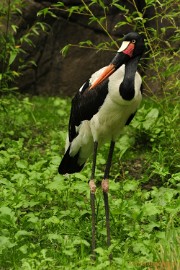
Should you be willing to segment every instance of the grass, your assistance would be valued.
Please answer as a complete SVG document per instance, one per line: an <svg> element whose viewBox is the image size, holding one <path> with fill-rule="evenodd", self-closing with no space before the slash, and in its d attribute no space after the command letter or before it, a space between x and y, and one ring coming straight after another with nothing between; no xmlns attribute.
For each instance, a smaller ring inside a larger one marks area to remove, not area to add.
<svg viewBox="0 0 180 270"><path fill-rule="evenodd" d="M1 200L0 205L0 269L46 269L50 270L61 269L125 269L180 269L180 235L179 212L180 208L179 193L179 181L180 177L179 166L180 157L179 152L180 147L178 126L179 116L179 104L177 99L166 98L161 100L145 99L136 117L116 145L109 192L111 222L112 244L108 251L106 245L105 218L101 188L97 190L96 198L97 220L97 246L96 250L97 258L96 262L92 262L90 258L91 250L91 216L89 192L87 181L90 174L91 164L89 160L82 172L71 176L65 177L58 175L57 168L63 153L70 107L70 100L58 98L32 97L17 98L10 96L1 99L0 112L0 183ZM97 171L97 180L101 180L107 154L108 145L105 145L98 154ZM110 252L114 255L111 264L107 258Z"/></svg>

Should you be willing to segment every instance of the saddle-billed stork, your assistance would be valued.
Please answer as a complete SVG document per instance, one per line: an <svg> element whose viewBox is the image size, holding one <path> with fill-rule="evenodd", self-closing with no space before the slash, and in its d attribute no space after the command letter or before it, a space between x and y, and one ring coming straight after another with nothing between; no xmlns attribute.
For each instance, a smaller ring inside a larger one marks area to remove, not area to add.
<svg viewBox="0 0 180 270"><path fill-rule="evenodd" d="M141 88L142 80L137 70L138 63L142 55L145 48L144 40L142 36L135 32L132 32L125 35L121 46L113 59L109 65L100 69L91 76L82 86L72 100L72 104L69 122L69 128L66 142L65 153L59 166L58 170L60 174L70 174L81 171L88 157L93 153L93 158L91 176L89 183L90 189L92 216L92 251L94 255L95 243L95 193L96 189L95 178L95 172L97 151L98 147L108 141L110 141L110 147L103 179L101 184L104 197L106 219L107 237L107 243L110 247L110 230L109 215L108 192L108 181L115 142L121 133L124 126L129 124L134 116L142 98Z"/></svg>

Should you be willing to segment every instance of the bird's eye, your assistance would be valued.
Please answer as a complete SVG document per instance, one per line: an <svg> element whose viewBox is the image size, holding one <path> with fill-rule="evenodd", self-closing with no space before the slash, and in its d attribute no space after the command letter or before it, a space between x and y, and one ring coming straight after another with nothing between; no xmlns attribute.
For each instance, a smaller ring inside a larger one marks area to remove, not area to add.
<svg viewBox="0 0 180 270"><path fill-rule="evenodd" d="M136 43L136 40L132 40L132 43Z"/></svg>

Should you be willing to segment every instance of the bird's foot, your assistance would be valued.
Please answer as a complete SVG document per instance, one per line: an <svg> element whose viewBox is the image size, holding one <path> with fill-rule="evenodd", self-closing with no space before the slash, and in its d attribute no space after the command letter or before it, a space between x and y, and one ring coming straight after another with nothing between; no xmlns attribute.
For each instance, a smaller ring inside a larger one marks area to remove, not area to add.
<svg viewBox="0 0 180 270"><path fill-rule="evenodd" d="M95 193L96 191L96 185L94 180L90 180L89 183L90 191L91 193Z"/></svg>
<svg viewBox="0 0 180 270"><path fill-rule="evenodd" d="M108 193L109 189L109 180L107 179L103 179L101 183L101 185L103 192L104 192Z"/></svg>

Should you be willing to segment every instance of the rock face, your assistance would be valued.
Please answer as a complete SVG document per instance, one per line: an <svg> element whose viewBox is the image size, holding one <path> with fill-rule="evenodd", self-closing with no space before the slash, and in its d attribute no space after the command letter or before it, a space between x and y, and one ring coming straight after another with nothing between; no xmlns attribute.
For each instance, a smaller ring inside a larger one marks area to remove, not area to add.
<svg viewBox="0 0 180 270"><path fill-rule="evenodd" d="M84 49L76 47L72 47L65 58L61 55L60 51L66 44L77 44L81 41L86 40L90 40L96 44L105 41L109 41L108 37L96 23L88 24L85 16L73 14L69 19L67 13L59 10L56 18L47 17L43 20L50 25L50 29L46 32L40 32L40 35L33 37L33 42L36 47L31 47L26 44L24 47L26 54L21 56L27 61L32 60L36 61L36 66L31 65L23 70L22 75L18 82L18 86L21 92L27 92L31 94L42 95L61 95L70 96L74 94L88 77L99 68L105 65L107 65L114 55L114 52L104 51L98 52L92 49ZM52 1L35 1L31 0L26 2L21 17L16 18L16 22L19 26L18 37L22 36L37 20L37 12L43 8L50 6ZM108 30L115 39L121 38L125 33L135 30L126 25L115 31L113 29L117 22L123 21L124 15L121 11L112 7L107 15L108 19ZM132 12L134 11L130 1L121 1L121 5L125 6ZM144 6L144 1L136 1L136 2L139 9L141 12ZM101 9L93 11L97 14L101 15ZM72 1L63 1L67 5L71 5ZM149 10L147 16L152 16L152 10ZM73 1L73 5L75 4L82 1Z"/></svg>

